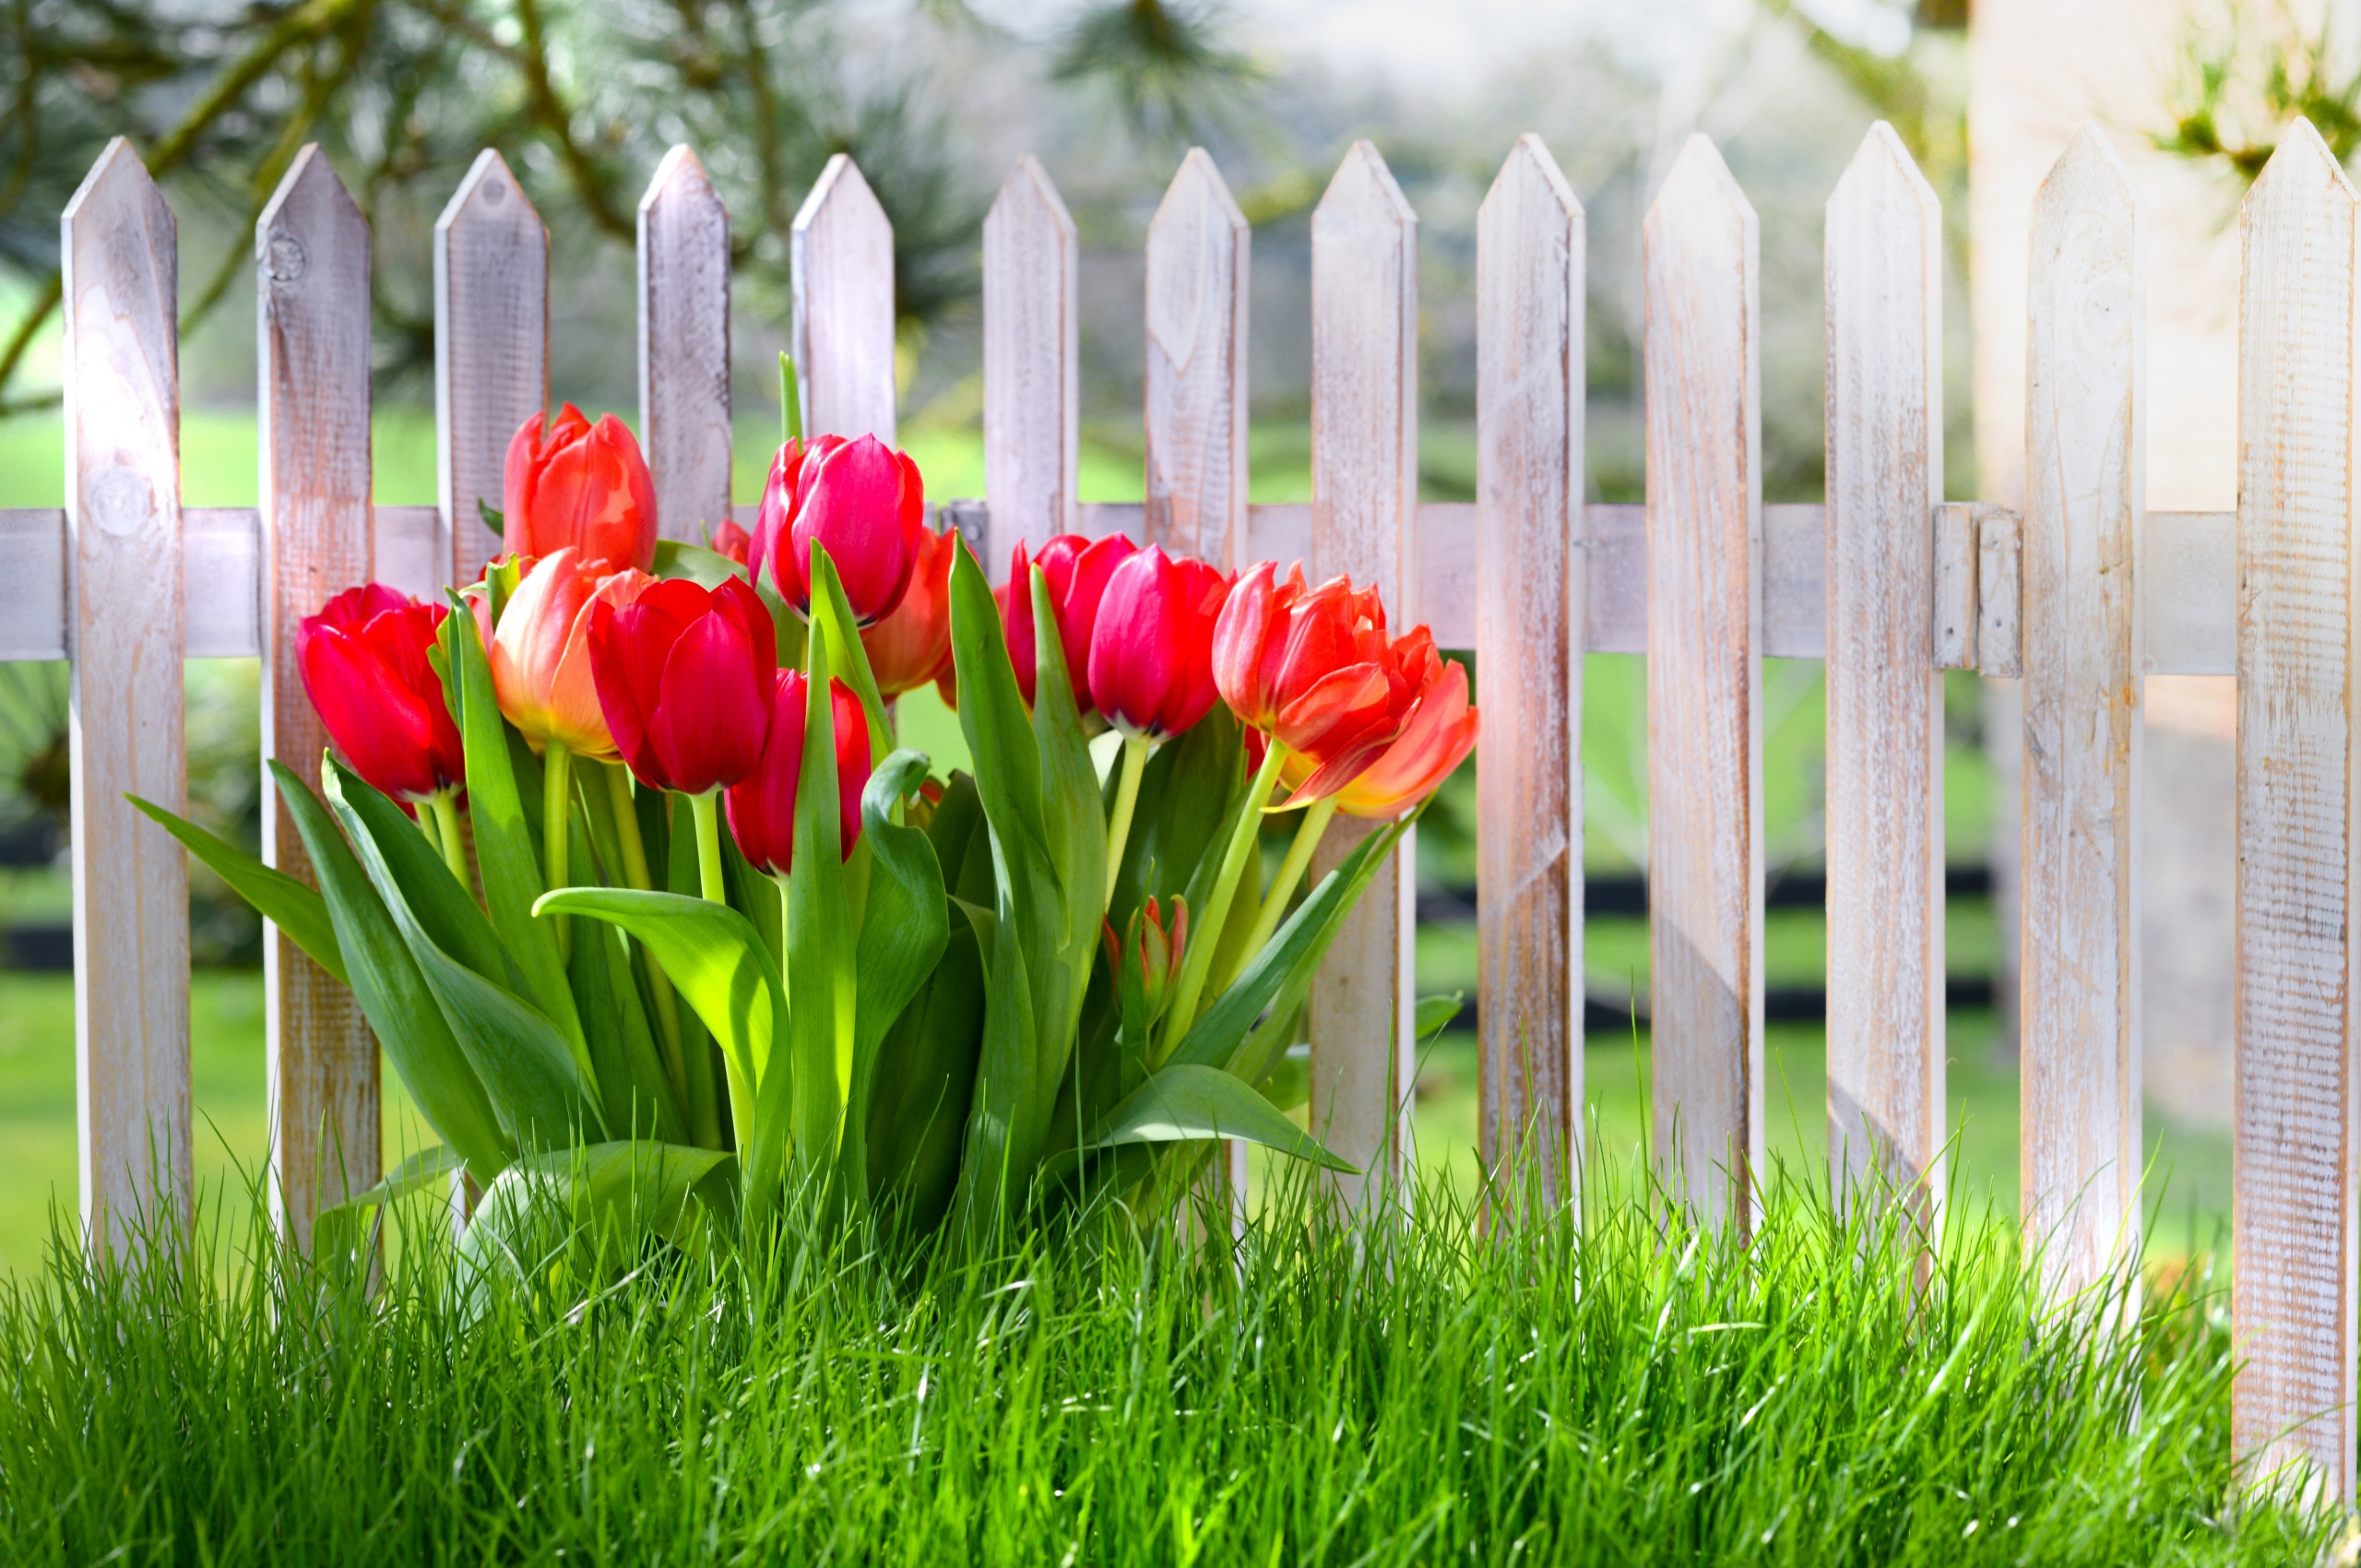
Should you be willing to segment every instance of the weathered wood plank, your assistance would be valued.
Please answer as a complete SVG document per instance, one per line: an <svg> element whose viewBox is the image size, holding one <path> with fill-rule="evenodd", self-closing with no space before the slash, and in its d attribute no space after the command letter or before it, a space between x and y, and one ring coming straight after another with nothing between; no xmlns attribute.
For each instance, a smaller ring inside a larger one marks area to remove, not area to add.
<svg viewBox="0 0 2361 1568"><path fill-rule="evenodd" d="M1211 159L1202 148L1189 150L1149 225L1145 253L1145 410L1146 538L1230 570L1247 564L1249 295L1252 231Z"/></svg>
<svg viewBox="0 0 2361 1568"><path fill-rule="evenodd" d="M177 842L126 803L130 793L184 811L186 798L178 434L176 223L170 208L125 139L108 145L63 213L64 390L69 590L71 824L80 1209L90 1243L122 1253L136 1243L135 1229L186 1211L192 1184L186 860Z"/></svg>
<svg viewBox="0 0 2361 1568"><path fill-rule="evenodd" d="M2133 662L2134 532L2142 504L2144 380L2139 216L2130 184L2104 136L2086 125L2054 165L2035 199L2032 242L2026 493L2021 547L2025 759L2022 918L2023 1184L2025 1226L2056 1289L2075 1292L2137 1260L2137 1193L2142 1160L2138 1015L2139 683Z"/></svg>
<svg viewBox="0 0 2361 1568"><path fill-rule="evenodd" d="M1933 531L1935 600L1932 626L1934 663L1940 669L1975 669L1977 661L1978 559L1975 505L1971 503L1940 503L1934 508Z"/></svg>
<svg viewBox="0 0 2361 1568"><path fill-rule="evenodd" d="M984 429L987 498L991 529L984 558L1003 574L1017 541L1035 547L1075 528L1079 444L1078 252L1076 228L1046 170L1029 154L1018 160L983 222Z"/></svg>
<svg viewBox="0 0 2361 1568"><path fill-rule="evenodd" d="M793 221L790 237L793 309L792 339L805 431L810 434L874 434L892 445L896 434L895 266L892 226L869 185L848 154L833 155Z"/></svg>
<svg viewBox="0 0 2361 1568"><path fill-rule="evenodd" d="M261 745L264 761L279 760L303 778L314 778L327 737L306 694L295 650L298 624L337 593L368 579L374 563L371 505L371 248L368 226L316 145L302 148L256 224L261 568ZM378 1181L382 1158L378 1046L350 990L322 970L275 927L265 928L266 1044L272 1214L283 1235L308 1251L314 1215ZM310 885L317 880L289 812L265 771L262 837L266 861Z"/></svg>
<svg viewBox="0 0 2361 1568"><path fill-rule="evenodd" d="M729 214L691 148L673 146L660 162L637 208L638 380L641 439L651 471L661 536L702 544L730 515L731 462L730 317L730 238Z"/></svg>
<svg viewBox="0 0 2361 1568"><path fill-rule="evenodd" d="M1979 504L1975 508L1978 599L1975 641L1978 671L1987 677L2016 679L2023 674L2022 579L2022 517L2010 508Z"/></svg>
<svg viewBox="0 0 2361 1568"><path fill-rule="evenodd" d="M1312 502L1310 576L1349 575L1357 585L1374 585L1396 614L1414 596L1409 531L1417 496L1417 219L1373 145L1356 141L1312 215ZM1415 840L1407 838L1375 875L1314 980L1310 1004L1311 1115L1315 1134L1362 1174L1323 1173L1334 1197L1357 1211L1383 1191L1404 1198L1414 1009ZM1339 817L1314 859L1312 876L1323 875L1366 835L1367 826Z"/></svg>
<svg viewBox="0 0 2361 1568"><path fill-rule="evenodd" d="M2259 1474L2297 1462L2342 1504L2354 1498L2356 1265L2356 965L2361 965L2354 832L2356 805L2355 625L2361 592L2353 540L2360 520L2352 471L2361 325L2355 307L2356 194L2312 126L2297 120L2244 201L2239 384L2236 1028L2233 1322L2239 1356L2233 1394L2235 1446Z"/></svg>
<svg viewBox="0 0 2361 1568"><path fill-rule="evenodd" d="M0 660L58 660L65 657L69 597L65 515L62 508L0 508Z"/></svg>
<svg viewBox="0 0 2361 1568"><path fill-rule="evenodd" d="M1827 1087L1832 1184L1839 1206L1881 1187L1909 1194L1930 1231L1943 1188L1938 1161L1946 1137L1942 686L1933 643L1937 577L1932 519L1942 498L1941 222L1940 203L1891 126L1875 124L1827 203L1825 256L1826 383Z"/></svg>
<svg viewBox="0 0 2361 1568"><path fill-rule="evenodd" d="M374 578L421 600L431 600L439 594L445 557L440 548L441 515L439 507L376 505L374 510Z"/></svg>
<svg viewBox="0 0 2361 1568"><path fill-rule="evenodd" d="M1477 761L1482 1157L1518 1197L1526 1190L1548 1206L1575 1196L1583 1092L1583 915L1582 623L1587 594L1584 493L1585 213L1539 137L1518 140L1483 202L1477 220L1477 701L1490 739Z"/></svg>
<svg viewBox="0 0 2361 1568"><path fill-rule="evenodd" d="M445 559L453 583L472 582L501 544L481 521L478 505L503 507L505 452L519 425L546 406L548 386L548 234L536 211L498 153L487 148L478 157L435 223L433 233L438 489Z"/></svg>
<svg viewBox="0 0 2361 1568"><path fill-rule="evenodd" d="M1750 1232L1763 1146L1762 819L1761 690L1763 520L1761 498L1759 268L1756 216L1709 139L1692 135L1643 222L1645 330L1650 862L1655 1146L1669 1182L1708 1218Z"/></svg>

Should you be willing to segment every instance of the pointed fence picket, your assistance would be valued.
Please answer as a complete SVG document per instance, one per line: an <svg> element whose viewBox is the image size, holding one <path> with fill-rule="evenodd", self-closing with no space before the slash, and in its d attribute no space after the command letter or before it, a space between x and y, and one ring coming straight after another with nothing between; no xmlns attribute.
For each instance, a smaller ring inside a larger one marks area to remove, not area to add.
<svg viewBox="0 0 2361 1568"><path fill-rule="evenodd" d="M2235 1443L2260 1467L2296 1463L2340 1500L2355 1495L2356 1126L2355 703L2355 409L2361 388L2355 195L2308 126L2289 137L2247 201L2237 515L2144 511L2139 221L2133 189L2102 138L2085 130L2058 160L2034 212L2025 513L1942 498L1939 208L1896 137L1877 126L1832 196L1827 220L1827 505L1762 505L1755 220L1736 180L1703 137L1685 148L1643 221L1649 483L1645 507L1584 500L1584 211L1537 138L1514 146L1477 218L1478 497L1473 506L1417 498L1418 220L1371 145L1355 143L1312 218L1313 504L1246 503L1247 224L1204 152L1188 155L1148 230L1145 505L1078 501L1075 233L1045 170L1027 159L1005 186L986 234L988 497L943 506L1004 566L1014 539L1121 529L1236 567L1266 557L1379 586L1398 615L1477 653L1484 1158L1537 1155L1545 1203L1572 1198L1582 1111L1582 662L1589 651L1648 655L1656 1143L1676 1192L1743 1230L1751 1222L1762 1136L1761 659L1824 658L1829 672L1830 1154L1841 1198L1882 1181L1931 1203L1942 1185L1940 669L2024 677L2024 1218L2059 1290L2080 1289L2136 1261L2140 1162L2135 811L2142 673L2236 674L2241 707ZM189 1197L185 862L122 798L184 801L182 656L262 657L266 753L308 773L323 741L291 660L293 623L364 576L429 596L488 557L508 434L547 401L548 235L500 156L481 156L434 229L440 493L435 507L372 506L368 482L368 232L317 149L299 155L256 230L263 502L251 510L179 505L174 220L129 147L112 143L64 215L66 507L0 512L0 659L70 660L81 1192L89 1234L123 1251L133 1221ZM666 533L682 539L753 505L729 493L729 217L692 152L672 151L640 208L641 415ZM1313 989L1312 1119L1363 1172L1333 1189L1353 1207L1407 1168L1413 856L1403 853L1370 889ZM267 944L273 1213L300 1244L318 1206L376 1174L377 1056L348 995L272 934ZM895 434L893 230L857 167L832 160L794 225L794 343L808 430ZM276 802L264 831L273 863L310 874Z"/></svg>

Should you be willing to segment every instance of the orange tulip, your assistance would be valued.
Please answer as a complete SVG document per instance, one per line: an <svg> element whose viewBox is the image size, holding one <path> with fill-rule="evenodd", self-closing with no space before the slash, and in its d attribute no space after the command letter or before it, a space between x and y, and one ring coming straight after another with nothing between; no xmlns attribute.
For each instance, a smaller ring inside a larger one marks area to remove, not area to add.
<svg viewBox="0 0 2361 1568"><path fill-rule="evenodd" d="M1477 739L1478 711L1468 703L1468 682L1465 667L1455 661L1441 662L1418 695L1399 737L1363 771L1338 790L1335 797L1338 809L1347 814L1370 819L1393 819L1429 796L1471 752Z"/></svg>
<svg viewBox="0 0 2361 1568"><path fill-rule="evenodd" d="M953 535L923 528L917 531L916 564L901 602L883 620L860 633L882 697L888 700L935 681L948 670L952 656L949 613L949 576L957 544Z"/></svg>
<svg viewBox="0 0 2361 1568"><path fill-rule="evenodd" d="M508 550L529 558L548 557L565 546L578 549L585 568L604 563L606 571L651 569L658 535L657 511L650 475L635 436L611 414L593 424L569 402L544 434L542 415L536 413L516 431L507 453L504 486L504 542Z"/></svg>
<svg viewBox="0 0 2361 1568"><path fill-rule="evenodd" d="M576 551L569 545L533 564L508 599L494 627L485 640L491 674L500 711L539 752L553 742L578 756L610 762L620 754L601 709L587 647L591 606L601 600L618 608L635 602L656 580L636 569L612 572L579 565ZM480 630L488 615L485 595L472 597Z"/></svg>
<svg viewBox="0 0 2361 1568"><path fill-rule="evenodd" d="M1374 589L1356 589L1342 576L1307 590L1299 565L1282 584L1267 561L1249 570L1226 600L1215 628L1212 657L1216 687L1242 722L1287 746L1296 786L1286 805L1305 805L1334 793L1369 766L1397 737L1436 660L1430 639L1422 628L1401 639L1387 639L1383 606Z"/></svg>

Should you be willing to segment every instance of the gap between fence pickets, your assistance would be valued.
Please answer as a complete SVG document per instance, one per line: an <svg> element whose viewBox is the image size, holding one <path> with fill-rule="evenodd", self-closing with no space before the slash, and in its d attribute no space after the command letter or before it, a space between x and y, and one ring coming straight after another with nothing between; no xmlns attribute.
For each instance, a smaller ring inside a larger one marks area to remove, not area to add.
<svg viewBox="0 0 2361 1568"><path fill-rule="evenodd" d="M2235 513L2148 512L2137 576L2144 673L2233 675L2236 657ZM1987 529L1981 552L1956 517L1973 512L2012 527L2014 514L1955 502L1938 508L1937 665L2018 675L2014 584L1993 581L1994 571L2015 569L2012 534L2004 552ZM256 657L260 647L258 514L253 507L184 509L188 657ZM0 662L65 658L65 514L56 508L0 508ZM1765 505L1764 655L1813 659L1825 657L1824 508L1816 505ZM1587 652L1645 652L1644 507L1593 504L1587 511L1591 559L1584 646ZM1419 600L1402 620L1428 622L1442 647L1474 647L1476 570L1464 542L1474 535L1473 504L1423 503L1417 511L1415 576ZM441 594L434 506L376 507L376 579L424 600ZM1299 561L1308 552L1311 508L1296 504L1259 504L1249 507L1249 545L1241 560ZM1079 528L1093 536L1121 532L1139 538L1145 513L1140 503L1098 503L1079 507ZM986 511L981 501L949 501L941 509L947 522L980 543ZM736 520L752 528L754 505L734 505ZM1007 564L986 563L998 577Z"/></svg>

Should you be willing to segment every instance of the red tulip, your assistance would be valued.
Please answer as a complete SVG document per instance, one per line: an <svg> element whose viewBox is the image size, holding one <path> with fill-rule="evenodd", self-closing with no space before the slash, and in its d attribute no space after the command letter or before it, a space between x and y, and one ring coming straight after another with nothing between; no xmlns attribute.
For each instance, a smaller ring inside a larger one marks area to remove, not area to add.
<svg viewBox="0 0 2361 1568"><path fill-rule="evenodd" d="M1442 661L1421 691L1399 736L1365 769L1335 792L1337 808L1349 816L1389 820L1428 797L1476 746L1479 711L1468 703L1468 680L1465 666L1455 661Z"/></svg>
<svg viewBox="0 0 2361 1568"><path fill-rule="evenodd" d="M741 566L747 565L752 537L746 530L731 521L724 520L713 529L710 547Z"/></svg>
<svg viewBox="0 0 2361 1568"><path fill-rule="evenodd" d="M635 602L656 580L640 571L608 572L601 562L586 569L570 545L532 564L504 606L496 626L484 632L487 659L499 710L539 752L553 742L576 755L605 761L617 756L617 746L604 717L587 645L593 604L603 602L615 609ZM488 595L470 597L481 631L488 615Z"/></svg>
<svg viewBox="0 0 2361 1568"><path fill-rule="evenodd" d="M791 869L797 795L806 735L808 677L801 671L786 670L776 674L766 739L754 771L725 792L725 805L730 831L742 853L758 869L771 875L786 875ZM837 779L841 853L848 859L860 833L860 800L872 770L866 716L859 696L843 681L831 678L830 692Z"/></svg>
<svg viewBox="0 0 2361 1568"><path fill-rule="evenodd" d="M922 478L911 458L867 434L854 441L825 434L806 443L789 440L774 457L748 559L757 581L766 562L781 597L808 616L811 599L811 548L815 541L825 547L860 626L874 625L891 614L903 599L918 563L925 527Z"/></svg>
<svg viewBox="0 0 2361 1568"><path fill-rule="evenodd" d="M426 656L447 610L418 601L374 583L344 590L298 625L295 652L307 693L338 750L362 778L378 790L406 802L423 800L463 781L464 764L461 738L448 710L442 685Z"/></svg>
<svg viewBox="0 0 2361 1568"><path fill-rule="evenodd" d="M639 778L650 786L694 795L737 783L754 771L767 732L776 665L776 633L767 612L746 580L733 576L711 590L682 578L657 582L627 606L593 602L588 635L591 668L602 711L622 756Z"/></svg>
<svg viewBox="0 0 2361 1568"><path fill-rule="evenodd" d="M1077 535L1060 535L1043 543L1038 555L1030 555L1021 540L1014 550L1009 581L996 595L1001 601L1009 652L1022 695L1029 706L1036 698L1036 642L1029 566L1038 565L1046 576L1058 620L1061 643L1077 708L1087 714L1093 707L1089 680L1089 659L1102 597L1115 569L1138 548L1121 535L1092 540Z"/></svg>
<svg viewBox="0 0 2361 1568"><path fill-rule="evenodd" d="M529 557L546 557L569 545L577 549L586 566L604 563L607 570L651 568L658 534L656 504L648 470L633 434L611 414L592 425L574 404L566 403L544 440L543 415L536 413L515 433L506 457L504 490L504 543L509 551Z"/></svg>
<svg viewBox="0 0 2361 1568"><path fill-rule="evenodd" d="M1212 635L1231 584L1216 569L1198 560L1169 558L1159 546L1151 545L1124 558L1111 574L1099 602L1088 656L1089 691L1097 711L1129 736L1162 739L1184 731L1203 718L1217 697L1212 671Z"/></svg>
<svg viewBox="0 0 2361 1568"><path fill-rule="evenodd" d="M1422 627L1401 640L1387 639L1383 606L1374 589L1354 590L1343 576L1307 591L1298 565L1285 584L1274 583L1275 569L1267 561L1252 569L1230 594L1215 630L1213 659L1216 687L1241 721L1268 734L1311 765L1287 804L1300 805L1333 793L1369 766L1400 732L1436 661L1430 639Z"/></svg>
<svg viewBox="0 0 2361 1568"><path fill-rule="evenodd" d="M949 668L952 657L949 614L949 575L958 543L953 535L921 528L914 570L906 594L892 613L860 634L881 695L888 700L935 681Z"/></svg>

